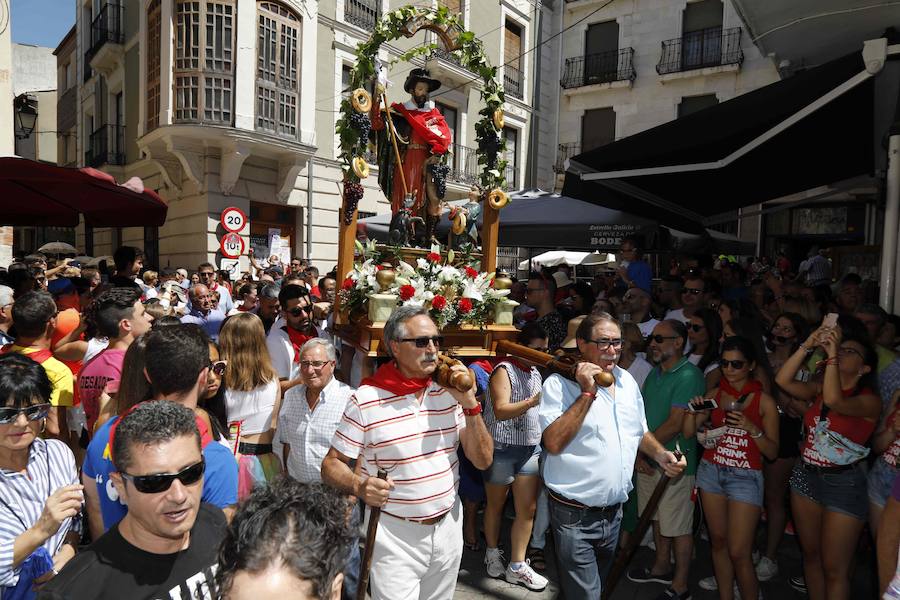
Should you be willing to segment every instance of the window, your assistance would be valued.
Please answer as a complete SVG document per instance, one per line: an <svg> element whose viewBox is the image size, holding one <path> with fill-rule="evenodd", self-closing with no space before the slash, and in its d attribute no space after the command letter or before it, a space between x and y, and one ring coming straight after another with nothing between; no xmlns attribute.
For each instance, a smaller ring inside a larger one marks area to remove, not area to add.
<svg viewBox="0 0 900 600"><path fill-rule="evenodd" d="M504 33L504 88L506 93L511 96L519 99L523 99L523 87L521 64L522 43L521 36L521 27L510 21L506 21Z"/></svg>
<svg viewBox="0 0 900 600"><path fill-rule="evenodd" d="M457 129L458 113L457 109L441 103L436 103L436 106L443 116L447 124L451 134L452 146L451 145L452 156L448 157L451 169L455 169L459 163L461 154L456 133Z"/></svg>
<svg viewBox="0 0 900 600"><path fill-rule="evenodd" d="M175 85L175 121L195 121L231 124L233 112L234 0L209 1L205 2L178 0L176 8Z"/></svg>
<svg viewBox="0 0 900 600"><path fill-rule="evenodd" d="M147 82L146 121L145 132L153 131L159 124L160 102L160 92L161 12L161 0L153 0L148 7L147 21L148 25L147 38Z"/></svg>
<svg viewBox="0 0 900 600"><path fill-rule="evenodd" d="M507 189L518 189L518 183L517 179L518 171L517 159L518 155L518 138L519 130L508 127L503 127L503 137L506 142L506 150L503 158L507 161L505 176L507 185Z"/></svg>
<svg viewBox="0 0 900 600"><path fill-rule="evenodd" d="M615 140L615 133L616 115L614 109L610 107L608 108L594 109L585 111L582 121L581 151L585 152L612 142Z"/></svg>
<svg viewBox="0 0 900 600"><path fill-rule="evenodd" d="M715 94L702 95L682 98L678 108L678 118L680 118L718 104L719 102Z"/></svg>
<svg viewBox="0 0 900 600"><path fill-rule="evenodd" d="M584 78L585 85L614 81L618 79L619 65L618 49L619 27L616 21L590 24L585 35Z"/></svg>
<svg viewBox="0 0 900 600"><path fill-rule="evenodd" d="M720 64L722 57L722 40L723 6L721 0L702 0L687 4L683 13L682 38L682 70Z"/></svg>
<svg viewBox="0 0 900 600"><path fill-rule="evenodd" d="M438 7L446 7L451 15L454 15L459 17L461 24L462 22L463 13L464 5L463 0L438 0Z"/></svg>
<svg viewBox="0 0 900 600"><path fill-rule="evenodd" d="M281 5L271 2L259 2L258 8L257 85L257 106L256 119L257 129L268 131L288 137L297 138L298 132L300 19Z"/></svg>

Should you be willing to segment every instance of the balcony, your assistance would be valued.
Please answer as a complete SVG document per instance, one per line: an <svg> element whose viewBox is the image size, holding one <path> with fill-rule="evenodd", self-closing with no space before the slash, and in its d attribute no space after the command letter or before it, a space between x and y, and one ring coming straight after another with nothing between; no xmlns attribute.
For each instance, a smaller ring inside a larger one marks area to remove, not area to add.
<svg viewBox="0 0 900 600"><path fill-rule="evenodd" d="M380 0L344 0L344 21L368 31L372 31L380 17L379 7L380 5Z"/></svg>
<svg viewBox="0 0 900 600"><path fill-rule="evenodd" d="M523 99L523 91L524 85L522 72L520 70L509 65L505 65L503 78L504 90L507 95L515 98L521 100Z"/></svg>
<svg viewBox="0 0 900 600"><path fill-rule="evenodd" d="M661 57L656 69L660 75L710 68L742 64L744 57L741 47L741 27L723 29L719 27L713 27L684 34L681 38L663 41Z"/></svg>
<svg viewBox="0 0 900 600"><path fill-rule="evenodd" d="M449 162L450 170L447 176L448 183L456 183L467 187L478 182L480 170L477 160L476 148L467 147L454 143L451 149L452 156L448 156Z"/></svg>
<svg viewBox="0 0 900 600"><path fill-rule="evenodd" d="M511 162L507 164L504 174L506 182L506 191L515 191L519 189L518 174L518 170L517 166Z"/></svg>
<svg viewBox="0 0 900 600"><path fill-rule="evenodd" d="M461 65L460 59L457 55L442 48L436 48L432 53L426 56L425 63L426 68L430 71L432 77L440 80L451 87L456 84L463 88L472 85L477 85L479 78L472 72L465 67Z"/></svg>
<svg viewBox="0 0 900 600"><path fill-rule="evenodd" d="M566 171L565 163L568 159L580 153L580 144L572 142L574 143L567 143L558 145L557 159L553 168L554 172L558 174L563 173Z"/></svg>
<svg viewBox="0 0 900 600"><path fill-rule="evenodd" d="M566 59L563 74L559 84L565 89L569 89L598 84L609 83L620 81L634 81L636 74L633 63L634 49L630 47L611 51Z"/></svg>
<svg viewBox="0 0 900 600"><path fill-rule="evenodd" d="M90 64L91 68L107 75L122 61L124 54L123 10L121 5L110 2L103 6L91 26L91 46L86 55L86 62Z"/></svg>
<svg viewBox="0 0 900 600"><path fill-rule="evenodd" d="M124 126L104 125L93 132L90 137L90 144L88 149L85 153L85 165L91 167L99 167L103 165L125 165Z"/></svg>

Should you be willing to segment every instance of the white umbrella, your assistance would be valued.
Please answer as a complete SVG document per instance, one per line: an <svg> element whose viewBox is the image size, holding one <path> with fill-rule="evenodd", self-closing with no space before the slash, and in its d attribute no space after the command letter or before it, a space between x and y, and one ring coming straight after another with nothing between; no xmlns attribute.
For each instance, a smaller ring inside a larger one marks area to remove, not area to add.
<svg viewBox="0 0 900 600"><path fill-rule="evenodd" d="M568 251L556 250L542 253L531 258L531 263L543 266L555 266L563 264L571 266L583 264L582 261L588 257L592 253L577 251ZM529 261L526 260L519 263L519 269L524 270L529 269Z"/></svg>
<svg viewBox="0 0 900 600"><path fill-rule="evenodd" d="M616 255L611 253L605 253L593 252L586 257L580 264L586 266L600 265L615 269L617 266Z"/></svg>

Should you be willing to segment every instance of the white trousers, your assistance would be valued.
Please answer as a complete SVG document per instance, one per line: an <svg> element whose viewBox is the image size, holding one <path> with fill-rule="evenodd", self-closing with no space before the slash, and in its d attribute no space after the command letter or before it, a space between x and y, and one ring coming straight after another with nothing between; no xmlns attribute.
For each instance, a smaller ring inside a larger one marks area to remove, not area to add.
<svg viewBox="0 0 900 600"><path fill-rule="evenodd" d="M386 514L381 515L375 541L370 578L372 600L450 600L454 597L463 546L461 522L461 504L458 497L453 508L440 522L434 525L422 525L393 517Z"/></svg>

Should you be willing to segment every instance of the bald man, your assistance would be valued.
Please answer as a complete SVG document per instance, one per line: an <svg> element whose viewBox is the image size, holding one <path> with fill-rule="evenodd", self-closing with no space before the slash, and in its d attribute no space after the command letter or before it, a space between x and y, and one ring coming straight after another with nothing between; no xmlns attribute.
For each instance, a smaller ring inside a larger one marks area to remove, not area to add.
<svg viewBox="0 0 900 600"><path fill-rule="evenodd" d="M213 341L217 341L219 331L226 316L222 311L213 308L214 299L208 287L202 284L196 284L189 289L191 311L180 319L182 323L190 323L199 325Z"/></svg>

